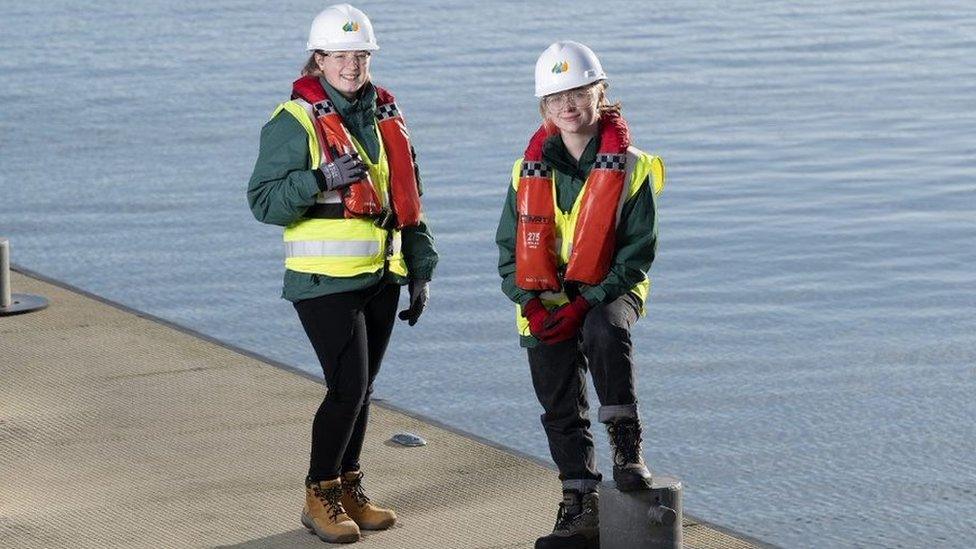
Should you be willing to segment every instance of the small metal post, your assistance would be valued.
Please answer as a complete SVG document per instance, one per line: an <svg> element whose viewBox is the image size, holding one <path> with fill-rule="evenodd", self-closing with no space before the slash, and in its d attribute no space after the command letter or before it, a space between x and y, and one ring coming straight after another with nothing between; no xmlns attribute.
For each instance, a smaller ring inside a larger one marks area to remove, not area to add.
<svg viewBox="0 0 976 549"><path fill-rule="evenodd" d="M40 296L28 294L17 294L11 293L10 276L10 264L9 239L0 236L0 316L4 316L34 311L46 308L49 304L47 299Z"/></svg>
<svg viewBox="0 0 976 549"><path fill-rule="evenodd" d="M5 238L0 238L0 308L5 309L10 306L10 241Z"/></svg>
<svg viewBox="0 0 976 549"><path fill-rule="evenodd" d="M603 549L681 549L683 545L682 532L683 513L682 508L682 484L677 478L655 475L651 489L641 491L619 492L613 482L602 482L600 490L600 544Z"/></svg>
<svg viewBox="0 0 976 549"><path fill-rule="evenodd" d="M9 239L0 237L0 308L5 309L11 305L12 298L11 297L9 269Z"/></svg>

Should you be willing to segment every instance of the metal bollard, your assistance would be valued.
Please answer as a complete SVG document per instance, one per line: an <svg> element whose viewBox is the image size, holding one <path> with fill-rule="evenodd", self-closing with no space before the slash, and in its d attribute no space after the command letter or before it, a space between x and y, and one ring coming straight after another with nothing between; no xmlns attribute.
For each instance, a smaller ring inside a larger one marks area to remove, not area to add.
<svg viewBox="0 0 976 549"><path fill-rule="evenodd" d="M654 476L653 487L649 490L630 492L619 492L613 482L603 482L600 486L600 546L604 549L680 549L682 545L682 505L681 501L682 485L680 481L672 477Z"/></svg>
<svg viewBox="0 0 976 549"><path fill-rule="evenodd" d="M5 238L0 238L0 309L6 309L11 305L12 299L10 288L9 263L9 240Z"/></svg>
<svg viewBox="0 0 976 549"><path fill-rule="evenodd" d="M15 294L11 292L10 275L10 252L9 239L0 237L0 316L5 316L39 310L47 307L49 303L45 297L29 294Z"/></svg>

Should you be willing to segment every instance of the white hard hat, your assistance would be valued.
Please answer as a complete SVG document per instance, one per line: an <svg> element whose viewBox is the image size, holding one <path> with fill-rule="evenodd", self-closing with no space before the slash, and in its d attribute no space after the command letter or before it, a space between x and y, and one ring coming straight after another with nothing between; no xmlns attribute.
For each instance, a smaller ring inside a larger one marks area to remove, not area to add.
<svg viewBox="0 0 976 549"><path fill-rule="evenodd" d="M572 41L560 41L552 44L541 54L536 63L535 70L535 96L540 97L593 83L607 77L599 60L590 48L580 43Z"/></svg>
<svg viewBox="0 0 976 549"><path fill-rule="evenodd" d="M336 4L326 8L318 14L312 22L307 45L307 50L336 51L356 51L361 50L372 51L380 49L377 45L371 22L363 12L348 4Z"/></svg>

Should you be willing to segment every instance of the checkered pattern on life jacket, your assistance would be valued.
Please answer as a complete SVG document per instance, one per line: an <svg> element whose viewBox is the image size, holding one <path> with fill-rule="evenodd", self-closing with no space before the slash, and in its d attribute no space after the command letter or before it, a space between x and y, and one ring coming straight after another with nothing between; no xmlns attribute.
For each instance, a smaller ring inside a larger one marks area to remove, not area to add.
<svg viewBox="0 0 976 549"><path fill-rule="evenodd" d="M551 177L551 170L548 165L543 162L535 161L523 161L520 173L520 177L538 177L547 178Z"/></svg>
<svg viewBox="0 0 976 549"><path fill-rule="evenodd" d="M315 113L319 117L326 116L332 114L336 114L337 112L332 102L328 99L324 99L324 100L317 102L312 105Z"/></svg>
<svg viewBox="0 0 976 549"><path fill-rule="evenodd" d="M626 166L626 154L598 154L593 167L595 169L606 169L624 171Z"/></svg>
<svg viewBox="0 0 976 549"><path fill-rule="evenodd" d="M395 102L376 106L376 117L379 122L387 119L394 118L400 115L398 108Z"/></svg>

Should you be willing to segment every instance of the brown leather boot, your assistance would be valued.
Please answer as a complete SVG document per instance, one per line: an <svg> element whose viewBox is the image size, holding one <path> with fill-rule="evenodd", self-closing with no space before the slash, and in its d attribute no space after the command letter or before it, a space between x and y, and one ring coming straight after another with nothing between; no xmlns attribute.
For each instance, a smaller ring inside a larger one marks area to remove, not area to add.
<svg viewBox="0 0 976 549"><path fill-rule="evenodd" d="M356 523L347 515L342 503L342 486L340 480L336 479L315 483L306 483L306 499L301 518L302 524L313 532L323 541L335 543L350 543L360 540L360 530Z"/></svg>
<svg viewBox="0 0 976 549"><path fill-rule="evenodd" d="M351 471L343 474L341 478L342 486L342 503L348 514L363 530L380 530L387 529L396 522L396 514L393 510L381 508L373 504L363 491L362 484L363 473L359 471Z"/></svg>

